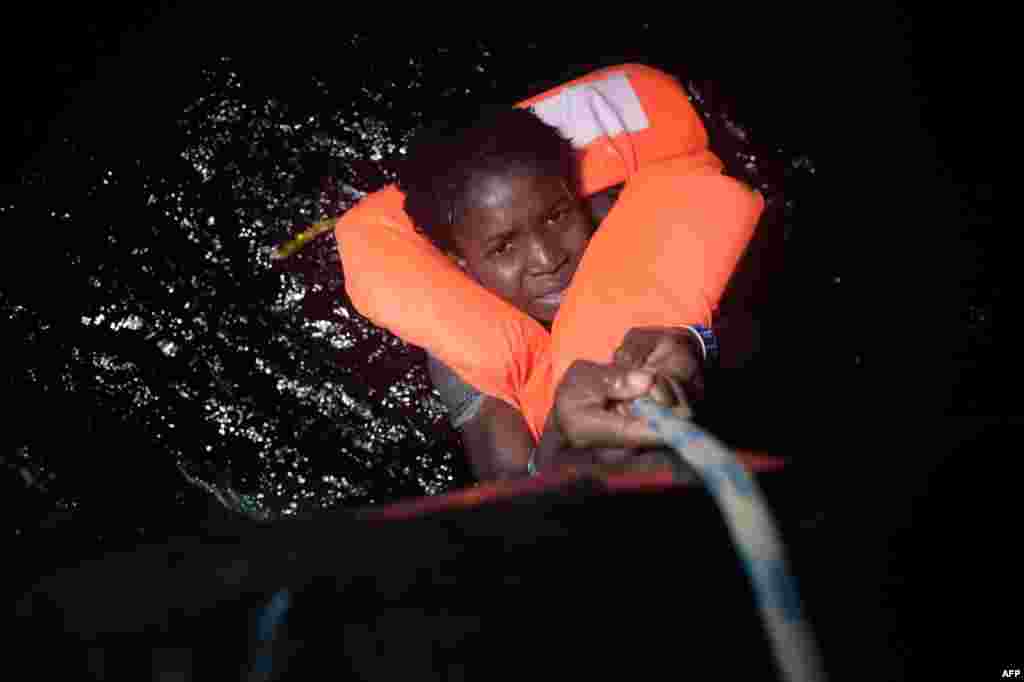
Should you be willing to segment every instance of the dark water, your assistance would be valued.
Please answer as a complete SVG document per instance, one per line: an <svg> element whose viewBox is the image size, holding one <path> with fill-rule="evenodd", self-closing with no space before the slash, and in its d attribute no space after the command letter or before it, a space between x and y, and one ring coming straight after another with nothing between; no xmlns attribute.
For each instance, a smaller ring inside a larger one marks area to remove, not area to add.
<svg viewBox="0 0 1024 682"><path fill-rule="evenodd" d="M931 593L908 577L933 565L918 554L942 546L935 521L890 559L886 549L923 520L962 521L931 488L936 479L953 495L948 472L979 451L964 445L1006 419L966 423L958 416L997 417L1018 412L999 375L993 328L1004 282L996 270L989 145L978 143L977 93L993 91L984 71L946 53L944 35L972 33L965 17L843 16L742 10L716 15L511 20L467 31L434 16L413 35L380 28L380 18L302 7L265 13L165 7L128 14L40 9L6 40L15 104L6 110L14 140L8 190L0 204L7 249L0 313L9 347L1 473L6 541L30 555L41 542L98 554L106 541L126 546L226 511L209 489L251 516L295 516L442 492L471 482L459 443L430 389L420 352L367 323L348 306L331 237L320 238L285 268L270 265L268 250L299 226L340 211L393 177L388 164L417 124L487 102L512 102L599 66L637 59L671 71L690 87L729 168L778 198L775 254L733 304L733 318L755 318L759 352L719 383L734 406L715 423L730 437L812 458L828 453L860 477L828 506L845 521L829 527L839 533L883 475L862 462L905 458L901 472L877 495L871 575L895 594L892 621L922 665L928 641L950 641L909 634L907 610L925 608ZM794 518L815 519L829 500L791 496ZM866 433L900 433L899 447Z"/></svg>
<svg viewBox="0 0 1024 682"><path fill-rule="evenodd" d="M41 117L61 99L54 93L35 99L41 118L26 119L24 144L40 147L19 174L20 187L4 210L6 224L17 226L13 250L20 254L3 301L6 319L27 352L15 377L12 441L3 462L23 505L76 513L88 507L181 501L184 479L233 491L250 507L278 515L440 492L469 482L456 437L446 424L423 371L422 354L360 318L345 299L335 247L328 234L283 266L272 266L268 252L301 225L344 211L361 196L393 179L387 160L397 157L416 124L491 101L512 101L604 64L639 58L672 69L688 82L731 169L763 189L782 212L794 212L780 190L788 182L790 196L814 181L814 163L802 148L786 148L791 131L769 129L760 140L737 117L735 98L701 72L680 72L661 36L645 21L632 26L619 55L580 51L548 34L524 46L509 38L391 43L385 33L355 31L322 42L299 37L289 50L261 50L256 29L250 45L217 18L178 10L150 19L151 27L119 35L98 19L54 56L65 99L48 128ZM88 51L90 35L102 58L93 65L75 46ZM202 50L182 51L179 44L186 34ZM47 428L59 413L61 429Z"/></svg>

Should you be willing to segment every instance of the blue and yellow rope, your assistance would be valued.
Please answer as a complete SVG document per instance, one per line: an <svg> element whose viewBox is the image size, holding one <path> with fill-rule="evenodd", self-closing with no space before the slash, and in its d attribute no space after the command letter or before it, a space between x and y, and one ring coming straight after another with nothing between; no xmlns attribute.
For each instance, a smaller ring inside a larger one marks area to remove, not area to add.
<svg viewBox="0 0 1024 682"><path fill-rule="evenodd" d="M789 682L811 682L825 679L819 652L811 630L802 613L796 583L789 570L777 526L752 476L726 446L685 418L649 398L638 398L629 404L634 415L647 419L649 425L673 451L697 472L721 511L754 591L783 678Z"/></svg>

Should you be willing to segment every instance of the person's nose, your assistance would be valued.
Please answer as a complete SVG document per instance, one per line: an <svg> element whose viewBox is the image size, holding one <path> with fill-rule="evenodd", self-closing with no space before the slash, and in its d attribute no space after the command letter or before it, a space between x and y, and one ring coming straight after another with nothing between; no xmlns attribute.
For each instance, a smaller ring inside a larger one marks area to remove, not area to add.
<svg viewBox="0 0 1024 682"><path fill-rule="evenodd" d="M534 233L531 244L531 259L530 264L533 271L540 274L547 274L558 270L568 258L568 252L564 247L558 234L553 234L549 231L543 230Z"/></svg>

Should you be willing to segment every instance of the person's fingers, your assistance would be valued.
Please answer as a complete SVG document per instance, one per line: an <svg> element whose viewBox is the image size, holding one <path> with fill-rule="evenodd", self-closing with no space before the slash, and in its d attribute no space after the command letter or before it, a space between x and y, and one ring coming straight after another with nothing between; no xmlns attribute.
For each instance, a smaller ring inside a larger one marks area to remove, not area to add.
<svg viewBox="0 0 1024 682"><path fill-rule="evenodd" d="M658 336L652 328L631 328L625 335L622 342L613 357L613 362L629 368L638 368L645 364L649 355L654 349L658 340Z"/></svg>
<svg viewBox="0 0 1024 682"><path fill-rule="evenodd" d="M659 404L670 407L679 402L674 388L669 378L660 374L656 376L653 385L646 395Z"/></svg>
<svg viewBox="0 0 1024 682"><path fill-rule="evenodd" d="M603 393L600 397L601 401L610 400L628 400L646 394L655 382L655 373L647 370L631 370L614 366L594 366L595 373L600 374L603 387Z"/></svg>
<svg viewBox="0 0 1024 682"><path fill-rule="evenodd" d="M626 448L655 447L661 444L660 438L643 417L624 416L613 410L592 410L580 410L564 424L565 437L573 448Z"/></svg>
<svg viewBox="0 0 1024 682"><path fill-rule="evenodd" d="M635 456L635 450L628 448L595 448L591 450L592 456L600 463L606 465L614 465L623 464Z"/></svg>
<svg viewBox="0 0 1024 682"><path fill-rule="evenodd" d="M620 346L615 352L612 359L613 363L621 367L631 369L638 369L641 365L626 347Z"/></svg>
<svg viewBox="0 0 1024 682"><path fill-rule="evenodd" d="M594 447L627 448L657 446L660 440L644 419L633 416L630 411L619 407L614 403L625 403L650 393L655 382L655 373L641 370L630 370L614 365L605 365L579 360L569 368L556 398L556 414L562 433L573 448ZM664 387L658 389L661 400L667 400Z"/></svg>
<svg viewBox="0 0 1024 682"><path fill-rule="evenodd" d="M686 336L687 332L681 332L677 334L667 334L660 337L659 341L646 358L644 366L655 369L664 374L687 379L697 371L697 361L693 349Z"/></svg>
<svg viewBox="0 0 1024 682"><path fill-rule="evenodd" d="M583 360L577 360L572 363L559 385L556 394L555 403L558 413L564 416L566 411L589 406L604 407L610 402L629 400L644 394L649 390L654 380L654 373L649 371L630 370L614 365L603 365Z"/></svg>
<svg viewBox="0 0 1024 682"><path fill-rule="evenodd" d="M677 381L668 376L664 376L659 374L645 395L659 404L669 408L675 408L686 403L686 397ZM631 400L614 401L612 409L623 418L632 416L630 405Z"/></svg>
<svg viewBox="0 0 1024 682"><path fill-rule="evenodd" d="M673 407L681 402L680 398L682 394L678 387L678 383L670 377L657 374L648 391L643 395L666 407ZM612 409L622 416L627 417L632 415L629 405L632 400L615 400Z"/></svg>

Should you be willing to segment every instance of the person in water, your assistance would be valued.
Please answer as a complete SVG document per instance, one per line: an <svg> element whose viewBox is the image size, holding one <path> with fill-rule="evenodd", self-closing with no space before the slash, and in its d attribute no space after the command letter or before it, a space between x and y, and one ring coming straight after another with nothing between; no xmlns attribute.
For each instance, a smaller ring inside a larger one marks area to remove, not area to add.
<svg viewBox="0 0 1024 682"><path fill-rule="evenodd" d="M571 143L527 109L504 109L450 135L434 128L413 144L399 174L398 185L405 195L404 209L419 231L478 283L549 329L598 223L611 207L618 188L598 195L588 202L577 196L577 165ZM702 353L699 339L685 327L632 328L609 364L576 361L562 379L540 443L535 443L523 415L505 401L478 392L428 353L428 371L462 437L473 470L480 481L520 477L535 470L615 464L628 468L669 467L672 458L657 446L657 439L647 426L625 409L626 401L647 394L667 405L699 400L703 390Z"/></svg>

